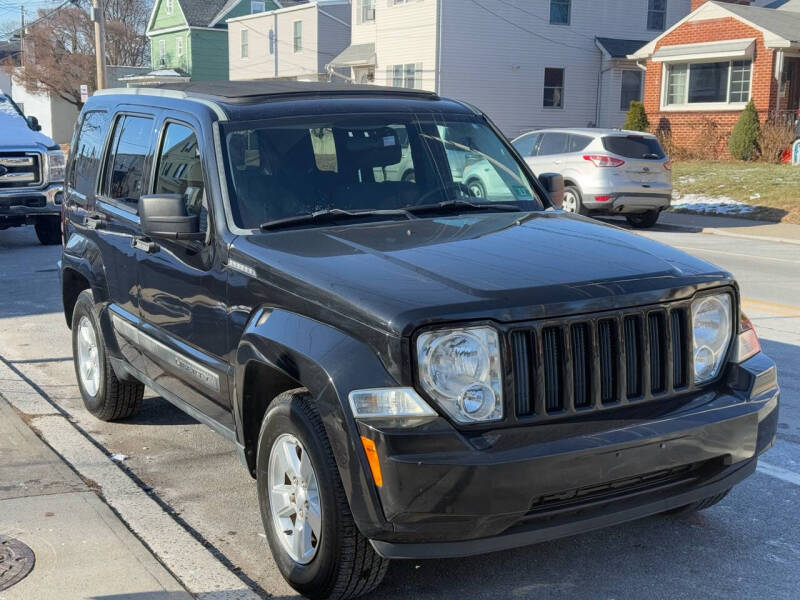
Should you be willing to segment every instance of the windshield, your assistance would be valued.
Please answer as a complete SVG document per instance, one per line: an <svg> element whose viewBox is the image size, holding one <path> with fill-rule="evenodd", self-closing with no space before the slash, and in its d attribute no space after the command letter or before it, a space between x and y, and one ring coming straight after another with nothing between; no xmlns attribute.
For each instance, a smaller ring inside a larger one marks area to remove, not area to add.
<svg viewBox="0 0 800 600"><path fill-rule="evenodd" d="M231 210L236 225L243 229L255 229L269 222L322 211L394 211L456 200L483 204L502 203L507 211L509 203L522 211L541 210L543 206L520 165L488 124L473 117L405 114L375 115L345 114L224 124L223 129ZM388 218L388 212L374 216Z"/></svg>

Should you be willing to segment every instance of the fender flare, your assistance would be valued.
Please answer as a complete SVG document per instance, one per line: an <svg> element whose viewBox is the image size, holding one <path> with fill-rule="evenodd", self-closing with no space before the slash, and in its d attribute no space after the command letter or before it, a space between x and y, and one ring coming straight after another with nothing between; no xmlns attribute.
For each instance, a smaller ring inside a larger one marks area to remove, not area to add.
<svg viewBox="0 0 800 600"><path fill-rule="evenodd" d="M102 253L96 243L80 233L75 232L70 236L62 255L60 270L62 293L63 298L66 270L72 270L88 281L97 304L104 304L111 300L106 281L105 273L106 269L103 259ZM65 318L67 315L67 307L65 306ZM72 325L68 321L68 326Z"/></svg>
<svg viewBox="0 0 800 600"><path fill-rule="evenodd" d="M306 388L313 396L334 454L342 483L356 524L367 538L392 529L385 519L360 440L359 430L349 406L348 393L355 389L398 385L371 348L338 329L307 317L280 309L261 308L252 315L238 346L235 363L235 382L234 415L239 438L244 443L246 401L244 387L246 368L254 361L275 370Z"/></svg>

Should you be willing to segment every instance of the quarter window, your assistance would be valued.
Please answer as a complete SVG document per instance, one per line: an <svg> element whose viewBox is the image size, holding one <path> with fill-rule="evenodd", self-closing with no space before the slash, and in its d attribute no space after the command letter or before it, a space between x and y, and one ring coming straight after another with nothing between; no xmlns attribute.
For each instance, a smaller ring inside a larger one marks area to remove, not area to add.
<svg viewBox="0 0 800 600"><path fill-rule="evenodd" d="M550 5L550 23L560 25L570 25L571 9L571 0L551 0Z"/></svg>
<svg viewBox="0 0 800 600"><path fill-rule="evenodd" d="M186 205L187 213L200 216L201 230L205 230L207 223L207 215L203 169L196 135L192 129L184 125L176 123L168 123L164 133L156 169L157 176L154 193L159 194L178 194L182 196Z"/></svg>
<svg viewBox="0 0 800 600"><path fill-rule="evenodd" d="M564 68L545 68L544 81L544 85L543 106L547 108L563 108L564 80Z"/></svg>
<svg viewBox="0 0 800 600"><path fill-rule="evenodd" d="M94 193L97 172L99 170L103 144L105 140L103 133L103 124L106 113L94 111L85 114L75 144L73 186L75 192L87 197Z"/></svg>
<svg viewBox="0 0 800 600"><path fill-rule="evenodd" d="M302 21L294 21L293 26L293 49L295 53L301 52L303 48L303 25Z"/></svg>
<svg viewBox="0 0 800 600"><path fill-rule="evenodd" d="M631 102L636 101L640 101L642 97L642 81L643 83L642 71L638 70L623 70L621 80L620 107L621 112L629 110Z"/></svg>
<svg viewBox="0 0 800 600"><path fill-rule="evenodd" d="M667 0L648 0L647 27L648 30L661 31L665 30L666 20L666 8Z"/></svg>
<svg viewBox="0 0 800 600"><path fill-rule="evenodd" d="M719 62L681 64L667 65L663 100L664 105L743 103L749 100L751 84L751 61L727 61Z"/></svg>
<svg viewBox="0 0 800 600"><path fill-rule="evenodd" d="M128 204L136 211L139 198L142 194L145 187L145 165L150 146L151 135L153 128L153 121L150 117L122 116L117 119L111 146L106 165L104 190L107 196L115 201Z"/></svg>

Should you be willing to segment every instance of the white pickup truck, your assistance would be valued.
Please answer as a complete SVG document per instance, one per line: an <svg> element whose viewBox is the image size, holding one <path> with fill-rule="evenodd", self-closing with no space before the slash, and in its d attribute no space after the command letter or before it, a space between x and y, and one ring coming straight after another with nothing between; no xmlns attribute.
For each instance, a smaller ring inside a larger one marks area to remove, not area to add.
<svg viewBox="0 0 800 600"><path fill-rule="evenodd" d="M18 226L33 224L39 241L45 245L59 244L61 240L60 217L66 161L64 154L58 145L42 133L35 117L26 117L12 99L0 91L0 230Z"/></svg>

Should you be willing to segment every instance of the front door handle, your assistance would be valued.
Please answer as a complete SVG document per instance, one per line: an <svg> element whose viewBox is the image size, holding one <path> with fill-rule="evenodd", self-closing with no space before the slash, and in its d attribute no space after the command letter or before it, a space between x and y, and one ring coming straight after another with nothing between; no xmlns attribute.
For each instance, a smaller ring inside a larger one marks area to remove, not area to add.
<svg viewBox="0 0 800 600"><path fill-rule="evenodd" d="M159 250L159 246L153 241L150 238L142 236L137 236L132 238L131 244L133 248L144 251L149 254L153 254Z"/></svg>
<svg viewBox="0 0 800 600"><path fill-rule="evenodd" d="M85 217L84 224L88 229L95 230L101 227L104 220L102 216L96 213L94 213Z"/></svg>

